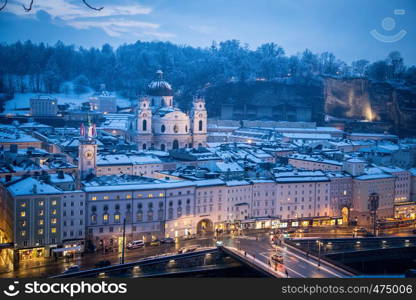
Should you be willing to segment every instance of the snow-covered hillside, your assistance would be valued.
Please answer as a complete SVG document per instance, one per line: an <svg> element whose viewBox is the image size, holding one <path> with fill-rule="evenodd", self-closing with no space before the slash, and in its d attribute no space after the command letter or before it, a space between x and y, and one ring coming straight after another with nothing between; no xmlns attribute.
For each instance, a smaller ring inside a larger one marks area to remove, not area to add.
<svg viewBox="0 0 416 300"><path fill-rule="evenodd" d="M38 93L16 93L13 99L6 102L5 101L4 114L23 114L27 113L30 109L30 99L41 94ZM58 105L62 105L66 104L70 105L70 109L75 109L80 107L82 103L88 101L89 98L94 95L94 92L89 92L81 95L60 93L52 94L46 94L57 99L58 101ZM121 97L117 95L117 106L122 108L129 107L131 104L130 100Z"/></svg>

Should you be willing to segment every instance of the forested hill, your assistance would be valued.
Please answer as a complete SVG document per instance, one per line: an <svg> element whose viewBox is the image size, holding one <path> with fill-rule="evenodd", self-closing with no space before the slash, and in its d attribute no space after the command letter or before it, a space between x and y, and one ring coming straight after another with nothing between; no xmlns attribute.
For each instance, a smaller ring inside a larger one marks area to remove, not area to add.
<svg viewBox="0 0 416 300"><path fill-rule="evenodd" d="M205 88L230 82L275 81L289 80L293 84L311 85L318 75L329 75L339 77L359 76L377 80L389 80L400 81L404 84L416 84L416 67L406 67L399 52L392 52L385 60L372 63L365 60L359 60L349 65L327 52L319 54L306 50L296 55L288 56L281 47L273 43L265 44L254 50L236 40L231 40L215 44L207 48L198 48L177 45L167 42L138 42L121 46L116 49L107 44L101 47L88 49L64 44L60 42L52 46L41 43L35 44L29 41L0 45L0 92L10 98L17 92L53 93L64 92L73 87L66 82L72 81L76 86L87 86L97 90L103 82L108 90L118 92L122 95L131 98L143 93L146 86L155 76L155 71L159 69L164 71L165 79L173 84L179 103L186 105L190 96ZM83 93L82 89L74 88L74 92Z"/></svg>

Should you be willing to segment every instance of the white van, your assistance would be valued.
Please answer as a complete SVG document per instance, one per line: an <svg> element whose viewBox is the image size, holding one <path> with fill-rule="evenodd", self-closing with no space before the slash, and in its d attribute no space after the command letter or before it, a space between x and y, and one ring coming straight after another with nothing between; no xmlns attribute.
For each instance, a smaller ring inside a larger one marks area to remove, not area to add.
<svg viewBox="0 0 416 300"><path fill-rule="evenodd" d="M127 249L131 250L132 249L136 249L144 247L144 243L143 240L134 240L136 241L131 241L131 242L127 244Z"/></svg>

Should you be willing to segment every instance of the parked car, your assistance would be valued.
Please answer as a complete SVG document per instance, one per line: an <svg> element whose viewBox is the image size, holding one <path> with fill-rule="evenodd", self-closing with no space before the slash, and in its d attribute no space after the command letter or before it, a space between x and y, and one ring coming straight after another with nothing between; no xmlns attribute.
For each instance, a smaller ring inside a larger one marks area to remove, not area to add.
<svg viewBox="0 0 416 300"><path fill-rule="evenodd" d="M153 239L150 243L150 246L159 246L161 244L160 240L156 239L154 241Z"/></svg>
<svg viewBox="0 0 416 300"><path fill-rule="evenodd" d="M77 265L73 265L69 267L62 273L67 274L68 274L80 271L80 267Z"/></svg>
<svg viewBox="0 0 416 300"><path fill-rule="evenodd" d="M184 247L180 249L179 249L177 253L180 254L188 253L193 252L199 247L196 246L192 246L188 247Z"/></svg>
<svg viewBox="0 0 416 300"><path fill-rule="evenodd" d="M191 246L187 248L185 253L193 252L199 247L195 246Z"/></svg>
<svg viewBox="0 0 416 300"><path fill-rule="evenodd" d="M95 267L100 268L111 266L111 262L108 260L102 260L98 262L95 265Z"/></svg>
<svg viewBox="0 0 416 300"><path fill-rule="evenodd" d="M183 240L191 240L196 238L196 236L194 235L187 235L183 237Z"/></svg>
<svg viewBox="0 0 416 300"><path fill-rule="evenodd" d="M173 244L175 243L175 239L170 237L166 238L161 239L161 243L164 244Z"/></svg>
<svg viewBox="0 0 416 300"><path fill-rule="evenodd" d="M275 254L270 257L271 261L277 264L283 264L283 256L276 254Z"/></svg>
<svg viewBox="0 0 416 300"><path fill-rule="evenodd" d="M373 233L369 232L366 232L362 235L365 237L374 237L375 235Z"/></svg>
<svg viewBox="0 0 416 300"><path fill-rule="evenodd" d="M355 228L355 229L356 232L360 232L363 233L368 231L363 227L358 227L360 228Z"/></svg>
<svg viewBox="0 0 416 300"><path fill-rule="evenodd" d="M415 234L416 234L416 229L412 230L412 233Z"/></svg>
<svg viewBox="0 0 416 300"><path fill-rule="evenodd" d="M132 249L136 249L144 247L144 243L143 240L137 240L133 241L127 244L127 249L132 250Z"/></svg>

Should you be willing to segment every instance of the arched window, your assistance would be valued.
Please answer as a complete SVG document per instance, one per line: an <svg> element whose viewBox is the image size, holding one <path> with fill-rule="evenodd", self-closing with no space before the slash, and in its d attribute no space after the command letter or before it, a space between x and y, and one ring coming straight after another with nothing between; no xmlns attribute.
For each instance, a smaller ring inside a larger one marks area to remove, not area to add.
<svg viewBox="0 0 416 300"><path fill-rule="evenodd" d="M178 127L175 123L173 130L174 130L174 133L178 133L179 131Z"/></svg>
<svg viewBox="0 0 416 300"><path fill-rule="evenodd" d="M203 124L202 120L199 121L198 130L201 131L203 130Z"/></svg>
<svg viewBox="0 0 416 300"><path fill-rule="evenodd" d="M142 129L143 131L147 131L147 120L143 120L142 125Z"/></svg>
<svg viewBox="0 0 416 300"><path fill-rule="evenodd" d="M165 151L166 149L165 144L161 144L161 151Z"/></svg>
<svg viewBox="0 0 416 300"><path fill-rule="evenodd" d="M164 133L166 129L165 125L162 125L161 128L161 132Z"/></svg>
<svg viewBox="0 0 416 300"><path fill-rule="evenodd" d="M185 128L185 132L188 132L188 128L186 124Z"/></svg>
<svg viewBox="0 0 416 300"><path fill-rule="evenodd" d="M147 149L147 145L144 143L142 146L143 150L146 150Z"/></svg>
<svg viewBox="0 0 416 300"><path fill-rule="evenodd" d="M178 149L179 148L179 144L178 140L174 140L173 145L173 149Z"/></svg>

